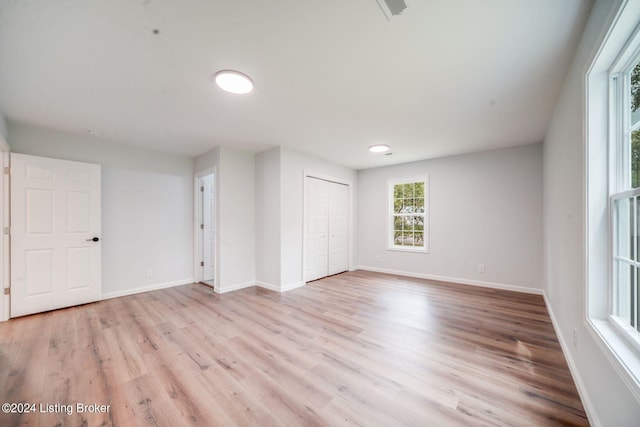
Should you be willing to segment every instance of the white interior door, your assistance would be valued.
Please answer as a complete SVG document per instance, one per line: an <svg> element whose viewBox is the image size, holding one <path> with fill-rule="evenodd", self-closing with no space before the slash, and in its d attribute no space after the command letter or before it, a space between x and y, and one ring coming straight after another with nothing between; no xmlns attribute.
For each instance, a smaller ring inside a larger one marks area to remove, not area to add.
<svg viewBox="0 0 640 427"><path fill-rule="evenodd" d="M11 316L13 317L91 302L99 299L101 295L101 219L100 215L101 197L101 170L99 165L17 154L11 154Z"/></svg>
<svg viewBox="0 0 640 427"><path fill-rule="evenodd" d="M202 195L203 197L203 259L204 264L203 269L203 280L209 282L213 281L215 277L214 267L215 265L215 208L214 185L214 175L213 174L202 177L203 189Z"/></svg>
<svg viewBox="0 0 640 427"><path fill-rule="evenodd" d="M348 270L348 185L329 182L329 237L328 242L329 248L328 271L328 275L340 273Z"/></svg>
<svg viewBox="0 0 640 427"><path fill-rule="evenodd" d="M311 281L328 275L328 221L329 191L328 182L317 178L305 177L305 239L305 281Z"/></svg>

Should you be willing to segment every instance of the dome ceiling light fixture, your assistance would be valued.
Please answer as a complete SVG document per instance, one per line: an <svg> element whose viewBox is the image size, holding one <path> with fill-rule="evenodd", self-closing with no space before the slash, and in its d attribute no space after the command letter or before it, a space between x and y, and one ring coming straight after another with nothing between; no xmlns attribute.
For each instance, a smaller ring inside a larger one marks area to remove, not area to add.
<svg viewBox="0 0 640 427"><path fill-rule="evenodd" d="M254 86L251 78L245 74L234 70L221 70L215 73L214 79L217 85L222 89L228 92L236 94L246 94L252 91Z"/></svg>
<svg viewBox="0 0 640 427"><path fill-rule="evenodd" d="M369 147L369 151L375 153L381 153L385 152L389 150L389 146L384 144L377 144Z"/></svg>

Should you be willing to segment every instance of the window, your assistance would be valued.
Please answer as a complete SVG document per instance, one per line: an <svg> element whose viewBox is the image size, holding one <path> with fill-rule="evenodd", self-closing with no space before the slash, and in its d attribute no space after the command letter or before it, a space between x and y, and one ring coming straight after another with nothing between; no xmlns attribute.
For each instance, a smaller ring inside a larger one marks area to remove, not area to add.
<svg viewBox="0 0 640 427"><path fill-rule="evenodd" d="M428 231L427 222L427 177L421 177L390 182L389 189L390 206L389 249L422 252L427 252Z"/></svg>
<svg viewBox="0 0 640 427"><path fill-rule="evenodd" d="M640 400L640 226L640 30L638 24L640 2L622 1L615 14L611 14L607 28L593 52L593 59L586 73L585 87L586 175L587 184L585 189L586 229L585 247L586 251L585 267L587 291L586 296L586 317L588 329L615 369L636 398Z"/></svg>
<svg viewBox="0 0 640 427"><path fill-rule="evenodd" d="M640 62L640 54L636 54L615 72L611 74L610 84L612 97L610 122L613 129L611 143L615 157L614 172L611 177L612 182L610 187L614 190L611 196L612 219L612 270L611 305L610 310L611 320L634 342L640 343Z"/></svg>

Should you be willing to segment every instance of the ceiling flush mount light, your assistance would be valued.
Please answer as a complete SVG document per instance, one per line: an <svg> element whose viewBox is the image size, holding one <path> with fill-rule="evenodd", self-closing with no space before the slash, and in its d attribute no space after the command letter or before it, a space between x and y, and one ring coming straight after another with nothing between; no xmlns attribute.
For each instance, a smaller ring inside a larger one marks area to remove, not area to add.
<svg viewBox="0 0 640 427"><path fill-rule="evenodd" d="M369 151L375 153L381 153L385 152L389 150L389 146L387 145L382 144L378 144L369 147Z"/></svg>
<svg viewBox="0 0 640 427"><path fill-rule="evenodd" d="M236 94L245 94L251 92L253 89L253 81L246 75L238 71L232 70L220 70L215 75L215 82L220 88L228 92Z"/></svg>
<svg viewBox="0 0 640 427"><path fill-rule="evenodd" d="M100 136L100 132L98 130L92 129L88 129L87 132L90 136Z"/></svg>

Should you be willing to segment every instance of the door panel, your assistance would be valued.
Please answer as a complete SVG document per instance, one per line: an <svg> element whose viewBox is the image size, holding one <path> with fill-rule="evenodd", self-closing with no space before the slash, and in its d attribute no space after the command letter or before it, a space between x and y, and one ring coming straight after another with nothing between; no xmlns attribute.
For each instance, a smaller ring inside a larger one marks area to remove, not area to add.
<svg viewBox="0 0 640 427"><path fill-rule="evenodd" d="M331 275L343 272L348 270L348 235L347 231L348 219L348 186L336 183L329 183L329 259L328 274Z"/></svg>
<svg viewBox="0 0 640 427"><path fill-rule="evenodd" d="M328 210L329 195L328 192L328 182L319 179L307 177L305 180L305 219L306 223L305 250L305 268L304 281L311 281L328 275L328 250L327 246Z"/></svg>
<svg viewBox="0 0 640 427"><path fill-rule="evenodd" d="M93 242L91 238L100 236L100 165L16 154L11 154L11 317L18 316L95 301L101 297L101 241Z"/></svg>

